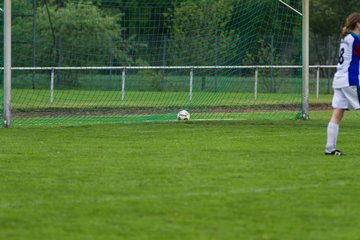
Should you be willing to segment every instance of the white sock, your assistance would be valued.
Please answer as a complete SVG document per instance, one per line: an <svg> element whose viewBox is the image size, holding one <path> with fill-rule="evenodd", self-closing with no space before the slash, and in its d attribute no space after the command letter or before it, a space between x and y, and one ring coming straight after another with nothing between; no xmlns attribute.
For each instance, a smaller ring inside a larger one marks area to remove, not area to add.
<svg viewBox="0 0 360 240"><path fill-rule="evenodd" d="M327 130L327 137L326 152L331 152L336 150L336 146L339 129L339 125L335 123L329 122Z"/></svg>

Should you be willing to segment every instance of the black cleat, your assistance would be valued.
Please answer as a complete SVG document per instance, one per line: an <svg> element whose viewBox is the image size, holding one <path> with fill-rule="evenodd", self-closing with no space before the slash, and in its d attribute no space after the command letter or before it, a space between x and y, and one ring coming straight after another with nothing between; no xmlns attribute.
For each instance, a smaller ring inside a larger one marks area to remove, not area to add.
<svg viewBox="0 0 360 240"><path fill-rule="evenodd" d="M340 156L345 156L347 155L343 153L339 150L335 150L331 152L325 152L325 155L329 155Z"/></svg>

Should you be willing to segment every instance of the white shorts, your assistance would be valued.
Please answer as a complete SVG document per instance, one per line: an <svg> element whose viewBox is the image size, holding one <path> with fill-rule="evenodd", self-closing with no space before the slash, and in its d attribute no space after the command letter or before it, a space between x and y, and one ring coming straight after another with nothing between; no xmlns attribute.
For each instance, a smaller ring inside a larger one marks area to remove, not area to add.
<svg viewBox="0 0 360 240"><path fill-rule="evenodd" d="M350 87L338 88L334 88L334 94L332 102L332 107L338 109L351 109L360 110L360 92L359 94L360 89L359 86L348 86Z"/></svg>

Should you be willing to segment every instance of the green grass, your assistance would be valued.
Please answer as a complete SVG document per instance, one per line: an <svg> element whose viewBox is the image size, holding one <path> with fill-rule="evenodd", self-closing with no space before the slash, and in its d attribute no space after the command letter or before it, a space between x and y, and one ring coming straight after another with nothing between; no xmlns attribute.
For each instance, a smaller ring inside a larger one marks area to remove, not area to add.
<svg viewBox="0 0 360 240"><path fill-rule="evenodd" d="M106 123L157 121L174 121L179 110L186 109L190 111L192 120L221 120L225 119L242 120L248 119L252 120L277 119L294 119L301 106L301 97L293 94L258 94L257 99L250 93L194 93L192 101L189 101L188 93L180 92L132 92L126 93L126 100L121 101L120 93L109 91L83 91L63 90L58 92L54 103L50 104L48 91L42 90L26 90L18 89L14 91L12 103L13 114L12 124L16 126L51 125L69 125ZM329 104L333 95L321 95L317 99L315 95L310 95L310 106ZM279 109L276 111L268 111L271 109ZM100 111L103 107L106 111Z"/></svg>
<svg viewBox="0 0 360 240"><path fill-rule="evenodd" d="M301 104L301 94L277 93L259 93L256 100L253 93L215 92L193 92L191 102L189 96L189 92L153 92L131 91L126 92L122 101L121 91L69 90L58 90L54 91L54 101L50 104L50 90L44 90L20 89L15 89L12 93L12 104L14 109L24 110L54 108L99 108L103 107L110 108L161 108L175 106L204 107L220 107L218 106L232 107L242 105L263 105L286 104Z"/></svg>
<svg viewBox="0 0 360 240"><path fill-rule="evenodd" d="M182 109L189 110L193 119L260 119L281 119L293 119L301 108L302 94L290 93L266 93L259 91L256 96L250 86L247 92L236 92L235 88L227 92L202 91L193 90L191 99L188 91L171 91L167 88L163 91L132 91L126 90L123 96L120 90L101 90L100 86L97 90L63 89L55 88L53 102L50 102L50 89L13 88L11 97L12 125L67 125L126 122L135 122L161 120L170 121L175 119L178 112ZM332 94L321 94L318 99L314 94L310 94L310 105L323 105L331 102ZM290 91L295 91L293 87L288 88L286 84L282 87ZM240 81L237 77L231 77L232 80ZM277 109L277 113L268 112ZM0 89L0 97L4 91ZM293 82L293 78L288 81ZM243 85L238 83L238 87ZM237 111L242 113L233 113Z"/></svg>
<svg viewBox="0 0 360 240"><path fill-rule="evenodd" d="M210 121L162 122L54 127L0 128L0 133L3 143L0 147L0 239L211 239L356 239L360 234L360 208L358 202L360 195L360 169L358 140L359 124L355 113L348 112L341 126L338 147L349 155L345 157L328 157L323 154L326 135L326 126L331 112L312 112L311 121Z"/></svg>
<svg viewBox="0 0 360 240"><path fill-rule="evenodd" d="M177 75L172 72L165 73L161 70L145 70L131 73L131 71L126 73L126 91L161 91L185 92L189 90L190 70L179 71ZM253 73L241 73L235 74L230 71L226 71L219 75L214 76L214 72L207 74L201 71L195 71L193 78L193 91L239 92L248 92L254 90L255 75L254 69ZM67 71L63 71L64 74L59 83L55 78L55 89L68 89L89 90L93 89L100 90L116 90L121 91L122 71L114 71L101 74L97 71L84 73L84 71L71 74ZM272 78L270 72L261 74L261 69L258 75L258 88L259 92L267 92L271 89L287 93L300 90L302 85L301 74L292 72L285 72L274 74ZM15 88L32 88L33 84L36 89L50 89L50 71L46 74L36 74L35 82L33 83L32 72L26 74L19 72L13 76L12 86ZM314 81L310 81L310 87L313 87ZM322 85L326 85L325 81Z"/></svg>
<svg viewBox="0 0 360 240"><path fill-rule="evenodd" d="M193 92L191 101L188 92L150 92L132 91L126 92L123 101L121 98L121 92L115 91L65 90L56 90L54 93L54 101L50 103L50 94L49 90L15 89L12 92L12 110L28 111L46 109L94 109L98 108L117 109L149 109L153 108L157 109L168 108L180 108L185 106L189 108L208 108L227 107L232 108L242 106L249 106L253 107L260 106L297 105L300 107L302 98L300 94L290 93L258 93L256 97L252 92L245 93L223 92ZM332 95L323 94L318 98L314 95L310 95L310 104L328 104L332 100Z"/></svg>
<svg viewBox="0 0 360 240"><path fill-rule="evenodd" d="M256 118L261 115L263 119L273 118L274 114L270 112L263 112L269 110L280 109L275 115L282 119L294 118L301 105L301 97L299 94L279 93L258 93L256 100L253 93L217 92L194 92L190 101L188 92L155 92L129 91L125 92L125 98L121 101L121 92L117 91L85 90L56 90L54 93L54 102L50 104L50 94L49 90L27 89L14 89L12 92L12 101L13 119L12 123L15 125L50 125L52 124L71 125L87 123L135 122L144 121L165 120L167 121L176 119L176 115L181 109L185 109L189 110L193 119L241 119ZM231 110L237 111L242 109L242 113L235 113ZM256 116L252 118L252 112L256 112ZM322 95L319 104L324 98Z"/></svg>

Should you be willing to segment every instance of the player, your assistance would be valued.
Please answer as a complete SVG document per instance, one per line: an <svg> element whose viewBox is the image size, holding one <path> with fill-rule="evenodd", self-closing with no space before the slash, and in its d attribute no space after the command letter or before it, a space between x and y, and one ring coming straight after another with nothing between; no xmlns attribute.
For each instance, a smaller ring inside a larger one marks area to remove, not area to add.
<svg viewBox="0 0 360 240"><path fill-rule="evenodd" d="M333 83L333 87L334 93L332 102L333 112L332 116L327 128L327 140L325 152L325 155L343 156L345 154L335 148L336 146L339 129L339 125L344 115L345 110L353 109L360 110L360 63L360 13L355 12L349 15L346 20L346 25L341 32L341 40L337 70L334 76Z"/></svg>

